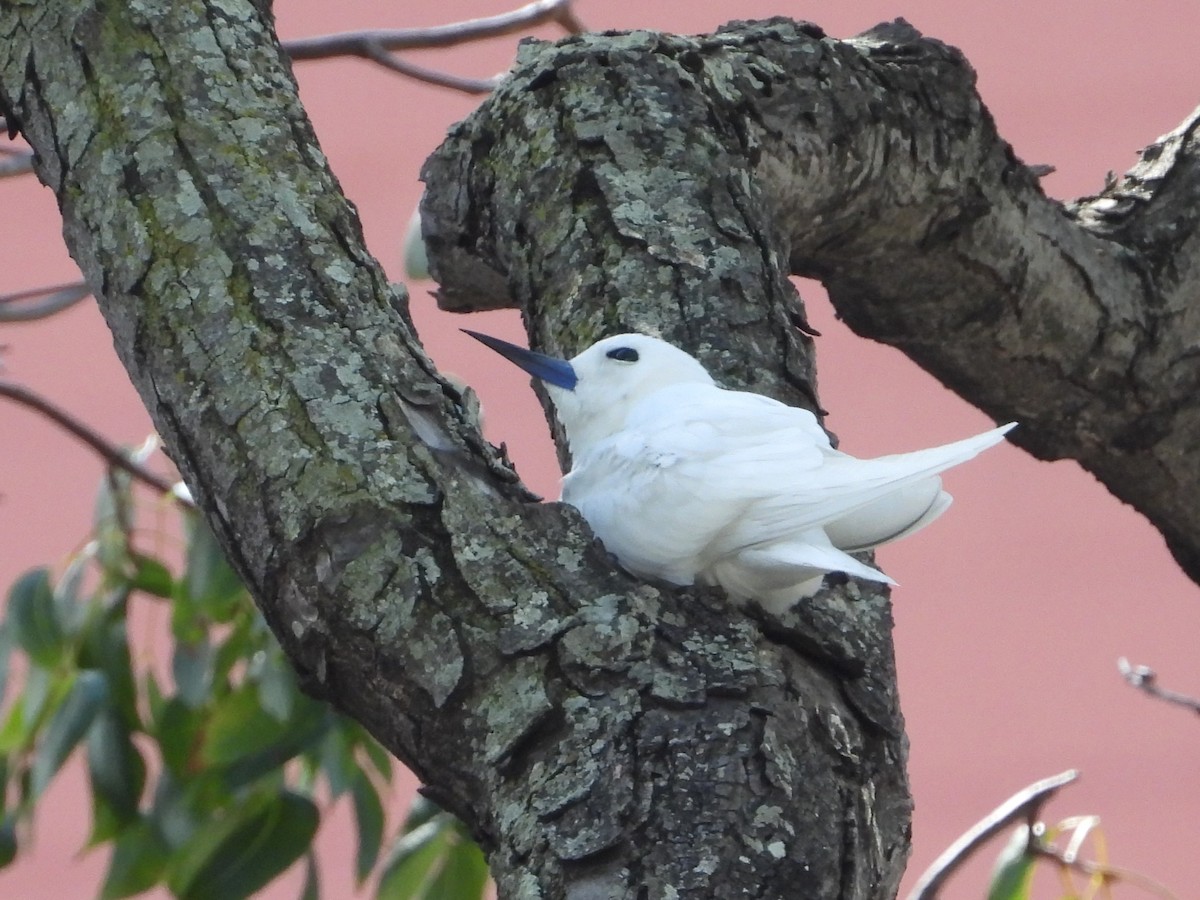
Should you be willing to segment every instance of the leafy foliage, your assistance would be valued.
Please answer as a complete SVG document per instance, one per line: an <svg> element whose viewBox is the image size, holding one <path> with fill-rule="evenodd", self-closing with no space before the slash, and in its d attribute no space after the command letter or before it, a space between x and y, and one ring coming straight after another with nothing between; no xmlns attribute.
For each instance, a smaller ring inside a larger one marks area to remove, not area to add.
<svg viewBox="0 0 1200 900"><path fill-rule="evenodd" d="M475 900L487 884L484 859L451 816L419 802L387 854L384 792L394 776L393 760L359 725L301 693L283 655L206 525L193 513L184 510L185 558L178 575L165 560L144 554L134 545L134 506L129 481L111 474L101 488L91 537L56 579L46 567L27 572L10 590L0 639L0 868L15 860L41 797L71 755L82 748L91 787L92 827L87 847L110 846L113 855L99 897L121 899L163 884L177 897L198 900L248 897L298 862L306 868L304 898L321 896L312 845L322 814L318 796L333 802L348 794L359 832L354 874L360 887L378 875L378 896L402 900ZM136 603L169 603L169 645L137 653L163 659L135 666L128 638L130 611Z"/></svg>

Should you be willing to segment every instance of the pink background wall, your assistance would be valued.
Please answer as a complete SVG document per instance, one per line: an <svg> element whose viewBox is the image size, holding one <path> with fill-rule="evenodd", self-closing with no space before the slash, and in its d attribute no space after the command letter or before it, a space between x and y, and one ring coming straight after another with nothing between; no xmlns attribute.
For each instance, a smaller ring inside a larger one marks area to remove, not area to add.
<svg viewBox="0 0 1200 900"><path fill-rule="evenodd" d="M1036 779L1076 766L1084 777L1049 809L1051 818L1087 812L1101 815L1115 862L1154 876L1184 896L1197 896L1196 818L1200 795L1195 717L1140 696L1121 681L1114 666L1118 655L1155 666L1165 684L1200 694L1200 595L1175 567L1156 532L1072 463L1043 464L1006 445L947 477L957 504L935 527L880 553L881 564L903 585L894 593L901 690L911 743L915 854L907 884L960 832L1012 792ZM593 30L642 27L685 32L707 31L730 19L786 15L813 20L835 36L847 36L900 14L926 33L962 48L977 69L983 98L1023 160L1058 167L1043 183L1050 194L1065 199L1099 189L1106 172L1127 170L1137 149L1174 126L1200 101L1200 71L1195 50L1200 8L1193 0L1067 4L1014 0L962 4L940 0L830 4L753 0L735 2L578 0L577 12ZM476 100L410 82L360 61L328 61L298 66L302 94L333 167L361 213L369 243L394 278L401 281L400 244L419 193L417 169L450 124L468 114ZM801 285L818 338L822 399L845 450L867 456L943 442L986 427L988 422L896 352L857 339L836 321L817 285ZM101 465L91 454L26 411L0 404L0 587L31 565L63 559L85 533ZM6 375L43 393L121 442L137 443L151 430L93 306L85 305L47 323L0 327ZM520 340L513 314L486 314L467 320L438 312L421 284L415 284L412 312L438 364L476 384L486 407L491 440L505 441L529 485L554 497L558 474L541 415L523 376L456 332L463 325ZM93 895L105 864L100 854L78 855L89 817L77 771L54 790L38 824L36 852L0 875L0 897L55 898ZM52 196L29 179L0 182L3 291L70 280L77 274L63 247ZM393 6L360 0L278 0L279 28L285 39L354 28L427 25L504 11L500 0L414 0ZM327 897L351 896L352 827L343 809L321 836ZM513 42L505 40L412 59L481 77L506 68ZM990 862L976 866L947 893L955 897L980 896ZM298 877L269 896L296 896Z"/></svg>

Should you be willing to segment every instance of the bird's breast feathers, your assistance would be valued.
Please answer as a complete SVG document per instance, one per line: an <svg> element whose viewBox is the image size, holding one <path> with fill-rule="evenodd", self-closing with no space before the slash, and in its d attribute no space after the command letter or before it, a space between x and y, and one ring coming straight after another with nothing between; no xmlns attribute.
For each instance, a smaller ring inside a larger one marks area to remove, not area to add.
<svg viewBox="0 0 1200 900"><path fill-rule="evenodd" d="M812 414L758 395L731 392L707 386L681 385L659 391L631 409L623 429L576 452L573 468L563 481L563 500L581 510L597 535L629 570L687 584L714 559L755 538L742 528L730 529L730 522L748 523L750 509L780 491L782 478L793 484L806 471L816 470L833 450Z"/></svg>

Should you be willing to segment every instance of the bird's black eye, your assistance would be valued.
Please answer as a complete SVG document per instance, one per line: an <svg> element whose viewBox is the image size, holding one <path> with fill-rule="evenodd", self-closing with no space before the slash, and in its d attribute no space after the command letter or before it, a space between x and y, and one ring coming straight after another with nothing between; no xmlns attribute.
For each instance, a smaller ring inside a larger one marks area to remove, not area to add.
<svg viewBox="0 0 1200 900"><path fill-rule="evenodd" d="M625 362L635 362L639 360L639 355L637 351L631 347L617 347L607 352L607 357Z"/></svg>

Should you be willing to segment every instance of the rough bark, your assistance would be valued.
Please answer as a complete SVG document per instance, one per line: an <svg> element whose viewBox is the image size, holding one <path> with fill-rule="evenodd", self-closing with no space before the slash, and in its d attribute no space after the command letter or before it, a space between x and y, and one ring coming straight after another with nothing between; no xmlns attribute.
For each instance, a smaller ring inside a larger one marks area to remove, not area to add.
<svg viewBox="0 0 1200 900"><path fill-rule="evenodd" d="M727 346L726 327L754 316L716 269L741 235L713 193L715 230L694 229L716 244L665 236L663 222L691 221L694 204L680 199L713 178L746 184L775 239L765 245L786 259L789 272L822 279L839 313L858 333L894 345L998 421L1021 421L1011 439L1042 459L1074 458L1157 526L1186 573L1200 579L1200 305L1200 136L1200 110L1145 150L1138 167L1097 195L1065 206L1049 199L1000 136L975 90L974 74L961 54L897 21L845 42L827 39L815 28L778 20L701 39L642 35L621 38L580 37L538 52L485 110L503 121L492 129L519 128L541 155L520 155L522 166L480 147L472 161L476 182L492 169L507 181L509 219L486 217L454 196L429 203L433 240L447 247L440 271L446 304L459 310L517 303L537 311L565 301L589 321L578 337L588 338L615 324L653 326L702 350ZM591 202L611 211L613 221L589 256L571 256L540 245L529 230L551 206L571 198L576 215ZM559 111L531 128L499 108L523 90L526 104ZM654 266L661 288L630 293L621 266ZM634 121L643 103L670 112L671 124L650 135ZM721 287L702 294L684 274L706 266ZM597 160L595 178L570 168L576 144ZM532 189L537 177L570 179L553 199ZM575 344L539 325L534 334L552 347ZM748 287L769 316L770 281ZM607 83L608 107L592 102L591 84ZM646 294L663 298L659 315L640 312ZM679 134L704 145L678 155ZM440 162L430 172L466 179ZM745 372L725 372L731 382L750 382ZM656 181L679 188L648 195ZM805 371L789 358L785 372ZM531 173L551 160L552 171ZM629 151L641 137L641 156Z"/></svg>
<svg viewBox="0 0 1200 900"><path fill-rule="evenodd" d="M110 324L118 351L180 469L308 687L362 721L470 825L486 850L504 897L632 898L674 896L891 897L907 858L909 807L886 599L849 585L823 594L784 622L758 621L731 610L720 597L643 585L617 571L569 508L532 502L502 459L480 439L467 402L439 378L417 344L404 306L364 247L358 225L316 145L262 3L204 0L129 3L42 1L0 6L0 103L37 152L37 172L59 197L67 240ZM819 41L815 31L780 25L697 43L649 36L593 38L533 54L491 109L527 95L529 129L517 119L431 169L431 186L462 208L460 258L488 245L486 272L496 293L524 300L536 335L550 347L575 346L616 327L654 327L698 350L726 379L812 403L806 340L789 325L799 308L784 273L788 246L745 154L759 153L739 114L779 74L768 48ZM654 73L643 112L614 133L607 117L629 71ZM631 176L650 150L672 162L644 179ZM471 186L483 175L503 205L483 205ZM557 145L558 124L580 129L580 141ZM582 60L578 79L561 70Z"/></svg>

